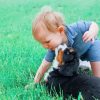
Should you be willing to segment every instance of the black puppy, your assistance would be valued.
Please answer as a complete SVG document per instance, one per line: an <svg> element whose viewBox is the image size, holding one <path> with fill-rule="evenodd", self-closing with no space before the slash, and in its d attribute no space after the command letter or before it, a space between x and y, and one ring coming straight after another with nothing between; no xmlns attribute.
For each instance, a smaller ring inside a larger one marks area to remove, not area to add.
<svg viewBox="0 0 100 100"><path fill-rule="evenodd" d="M95 100L96 97L99 100L100 100L100 78L94 77L95 76L90 76L86 74L83 73L79 74L78 71L79 62L79 58L76 51L72 48L67 48L62 52L59 51L57 60L61 62L60 63L58 67L60 68L58 69L53 70L55 71L50 72L50 74L48 78L48 81L46 85L47 87L50 92L50 93L54 94L53 89L55 92L55 89L58 95L60 94L60 90L62 90L64 98L64 100L66 99L67 100L68 95L71 95L76 98L77 98L80 91L83 97L83 100Z"/></svg>
<svg viewBox="0 0 100 100"><path fill-rule="evenodd" d="M66 89L66 85L68 83L62 85L65 86L64 90L63 88L64 92L64 96L66 97L66 93L72 94L73 96L77 97L78 93L81 92L84 99L85 100L95 100L95 98L96 98L100 99L100 78L99 78L92 76L87 75L83 73L81 74L78 73L79 61L79 57L76 51L72 48L66 48L63 53L62 58L61 56L62 60L62 64L60 65L59 66L59 73L64 76L66 76L66 79L69 79L68 85Z"/></svg>

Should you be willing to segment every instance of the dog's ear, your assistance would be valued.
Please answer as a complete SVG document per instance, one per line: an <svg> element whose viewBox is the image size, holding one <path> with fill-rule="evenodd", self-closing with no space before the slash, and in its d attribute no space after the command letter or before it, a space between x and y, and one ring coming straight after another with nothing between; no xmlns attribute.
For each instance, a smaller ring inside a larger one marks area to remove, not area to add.
<svg viewBox="0 0 100 100"><path fill-rule="evenodd" d="M56 58L56 60L59 62L60 66L63 62L63 57L64 51L62 51L61 48L58 52L58 54Z"/></svg>

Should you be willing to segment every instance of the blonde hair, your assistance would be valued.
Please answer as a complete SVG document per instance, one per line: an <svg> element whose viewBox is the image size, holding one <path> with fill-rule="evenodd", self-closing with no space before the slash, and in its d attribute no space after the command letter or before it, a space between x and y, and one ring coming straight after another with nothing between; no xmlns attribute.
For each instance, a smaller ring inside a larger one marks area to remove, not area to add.
<svg viewBox="0 0 100 100"><path fill-rule="evenodd" d="M43 7L39 13L37 15L35 19L32 24L32 33L35 34L37 32L39 24L41 27L46 27L49 31L54 32L57 28L58 27L64 24L64 18L62 14L58 12L52 10L51 7L47 6Z"/></svg>

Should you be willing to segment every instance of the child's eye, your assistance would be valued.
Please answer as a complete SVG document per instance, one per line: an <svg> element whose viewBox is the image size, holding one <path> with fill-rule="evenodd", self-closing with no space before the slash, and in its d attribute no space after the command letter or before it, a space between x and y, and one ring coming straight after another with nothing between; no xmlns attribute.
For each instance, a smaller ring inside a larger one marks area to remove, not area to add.
<svg viewBox="0 0 100 100"><path fill-rule="evenodd" d="M51 40L47 41L44 43L49 43L50 41Z"/></svg>

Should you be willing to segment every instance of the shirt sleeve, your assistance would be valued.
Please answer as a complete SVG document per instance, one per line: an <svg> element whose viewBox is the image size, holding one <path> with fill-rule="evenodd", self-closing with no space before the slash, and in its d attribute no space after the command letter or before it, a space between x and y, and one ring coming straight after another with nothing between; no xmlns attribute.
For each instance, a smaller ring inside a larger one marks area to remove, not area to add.
<svg viewBox="0 0 100 100"><path fill-rule="evenodd" d="M81 32L83 34L87 31L88 31L92 22L88 21L80 21L76 23L77 30Z"/></svg>
<svg viewBox="0 0 100 100"><path fill-rule="evenodd" d="M46 61L51 62L54 60L55 55L55 51L49 49L46 54L44 58Z"/></svg>

